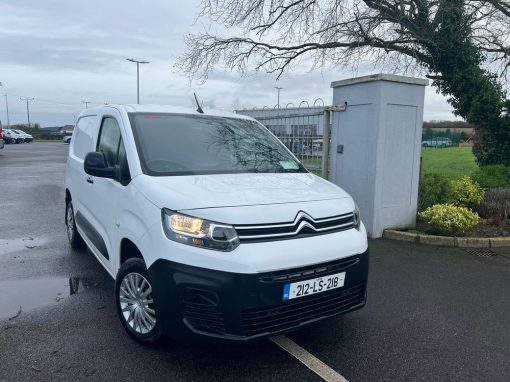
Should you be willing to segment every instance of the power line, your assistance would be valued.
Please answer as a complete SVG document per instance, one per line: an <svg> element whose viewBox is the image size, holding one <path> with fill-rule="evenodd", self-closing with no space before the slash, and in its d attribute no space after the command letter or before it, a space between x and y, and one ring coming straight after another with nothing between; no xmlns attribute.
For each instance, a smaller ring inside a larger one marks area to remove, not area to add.
<svg viewBox="0 0 510 382"><path fill-rule="evenodd" d="M76 106L78 102L74 103L64 102L52 100L44 99L36 97L34 97L33 100L39 102L54 104L68 106ZM10 93L5 94L7 95L17 97L22 97L22 95ZM89 101L87 102L91 103L93 103L95 102Z"/></svg>

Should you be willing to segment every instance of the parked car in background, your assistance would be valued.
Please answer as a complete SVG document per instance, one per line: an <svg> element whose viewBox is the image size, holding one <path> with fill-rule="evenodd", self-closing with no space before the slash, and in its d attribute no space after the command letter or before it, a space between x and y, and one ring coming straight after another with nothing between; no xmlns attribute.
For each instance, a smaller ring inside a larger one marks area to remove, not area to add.
<svg viewBox="0 0 510 382"><path fill-rule="evenodd" d="M68 136L64 136L63 138L63 142L69 144L71 143L71 140L72 136L70 135Z"/></svg>
<svg viewBox="0 0 510 382"><path fill-rule="evenodd" d="M323 150L323 139L314 139L312 142L312 150L315 152L322 152Z"/></svg>
<svg viewBox="0 0 510 382"><path fill-rule="evenodd" d="M452 142L450 138L436 137L438 138L433 138L423 141L422 142L422 147L426 148L427 147L432 147L436 148L438 147L443 148L452 146Z"/></svg>
<svg viewBox="0 0 510 382"><path fill-rule="evenodd" d="M1 121L0 123L0 149L3 149L4 147L3 133L3 129L1 125Z"/></svg>
<svg viewBox="0 0 510 382"><path fill-rule="evenodd" d="M17 133L23 138L23 142L28 143L32 142L33 140L33 136L23 131L19 130L13 130L15 129L11 130Z"/></svg>
<svg viewBox="0 0 510 382"><path fill-rule="evenodd" d="M9 129L4 129L3 131L4 139L5 143L9 144L13 143L12 144L16 143L18 144L24 142L24 138L13 130Z"/></svg>

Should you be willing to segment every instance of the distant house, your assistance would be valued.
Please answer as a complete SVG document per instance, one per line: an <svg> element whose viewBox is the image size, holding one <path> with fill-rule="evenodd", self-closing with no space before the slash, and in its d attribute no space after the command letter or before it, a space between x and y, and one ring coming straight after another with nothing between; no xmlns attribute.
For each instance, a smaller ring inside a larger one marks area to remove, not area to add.
<svg viewBox="0 0 510 382"><path fill-rule="evenodd" d="M67 125L63 126L53 126L40 128L43 130L51 133L57 135L57 134L68 135L72 134L72 133L74 129L74 125Z"/></svg>
<svg viewBox="0 0 510 382"><path fill-rule="evenodd" d="M47 132L56 132L63 127L57 126L50 126L48 127L41 127L41 130L43 130Z"/></svg>
<svg viewBox="0 0 510 382"><path fill-rule="evenodd" d="M72 133L74 129L74 125L64 125L66 126L62 126L58 131L63 134L66 135L72 134Z"/></svg>

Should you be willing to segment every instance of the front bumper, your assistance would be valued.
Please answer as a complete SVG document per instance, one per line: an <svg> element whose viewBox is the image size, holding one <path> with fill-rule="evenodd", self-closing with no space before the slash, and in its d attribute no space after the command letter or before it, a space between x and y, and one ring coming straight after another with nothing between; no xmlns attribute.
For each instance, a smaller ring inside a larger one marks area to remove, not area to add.
<svg viewBox="0 0 510 382"><path fill-rule="evenodd" d="M225 272L190 266L161 259L156 261L148 270L153 289L153 295L159 321L165 333L172 337L182 339L205 338L244 341L290 331L321 320L358 309L365 306L369 259L368 251L346 258L305 267L258 274L246 274ZM284 284L346 271L344 287L288 301L283 301L283 292Z"/></svg>

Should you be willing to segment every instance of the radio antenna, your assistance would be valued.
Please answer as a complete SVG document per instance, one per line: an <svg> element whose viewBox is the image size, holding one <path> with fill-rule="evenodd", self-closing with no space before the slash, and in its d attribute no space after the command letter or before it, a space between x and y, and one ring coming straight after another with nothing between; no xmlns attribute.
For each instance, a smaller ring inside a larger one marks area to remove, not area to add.
<svg viewBox="0 0 510 382"><path fill-rule="evenodd" d="M196 95L196 93L194 93L194 97L197 105L197 112L201 113L202 115L204 112L201 106L200 105Z"/></svg>

